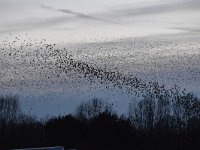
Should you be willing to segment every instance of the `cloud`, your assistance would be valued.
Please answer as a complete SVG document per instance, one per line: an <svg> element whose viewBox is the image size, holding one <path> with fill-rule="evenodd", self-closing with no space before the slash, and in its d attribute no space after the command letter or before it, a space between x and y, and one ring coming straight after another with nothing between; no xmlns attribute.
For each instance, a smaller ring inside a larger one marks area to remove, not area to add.
<svg viewBox="0 0 200 150"><path fill-rule="evenodd" d="M69 9L57 9L43 5L42 4L42 8L53 10L64 13L69 14L75 15L75 16L83 19L87 19L97 21L108 23L115 24L119 24L119 23L112 21L96 17L89 15L88 15L81 13L73 11Z"/></svg>
<svg viewBox="0 0 200 150"><path fill-rule="evenodd" d="M44 28L55 26L66 22L71 20L73 18L65 17L54 17L56 18L41 19L35 18L31 18L27 19L12 23L8 24L5 24L7 25L3 27L3 25L0 29L0 34L8 33L13 32L26 31L38 29L46 29Z"/></svg>
<svg viewBox="0 0 200 150"><path fill-rule="evenodd" d="M158 2L151 4L150 2L149 5L144 7L135 8L135 6L132 7L132 9L130 5L129 8L123 8L115 10L111 10L111 15L112 13L113 17L120 17L118 16L124 17L137 16L148 15L159 14L171 12L175 11L190 10L199 10L200 8L200 0L175 0L177 1L172 1Z"/></svg>
<svg viewBox="0 0 200 150"><path fill-rule="evenodd" d="M173 29L180 30L188 32L196 33L200 33L200 28L192 27L172 27L174 28L170 28Z"/></svg>
<svg viewBox="0 0 200 150"><path fill-rule="evenodd" d="M70 9L61 9L45 6L48 4L45 0L42 3L47 4L42 6L41 3L41 1L36 4L32 12L40 11L44 12L45 8L52 11L45 11L45 15L41 13L45 19L40 19L34 16L40 13L30 13L34 15L32 15L25 13L24 9L18 8L16 12L14 0L0 0L0 8L1 13L3 18L1 23L0 34L4 33L20 31L26 31L38 29L45 29L51 27L56 27L62 29L59 25L61 25L65 23L69 23L69 26L67 27L63 27L63 29L67 29L72 26L72 27L77 26L83 25L85 27L89 25L88 22L93 24L102 23L104 25L110 24L113 25L127 25L131 21L135 23L143 21L144 24L148 23L146 19L141 17L140 16L162 14L170 12L190 10L200 10L200 0L170 0L166 1L164 0L150 1L152 2L146 0L145 4L143 6L144 0L141 5L134 4L123 5L116 2L111 9L108 9L107 4L104 5L105 9L101 9L101 11L95 11L95 13L85 14L77 11L73 11L74 9L69 5ZM179 28L179 30L183 30L191 32L199 32L199 28ZM70 15L62 15L55 13L56 17L52 17L52 13L54 16L54 11ZM27 5L23 4L23 5L19 7L25 7L27 11L30 7L27 3ZM7 5L10 4L15 8L14 10L10 9L13 7ZM129 20L128 20L130 16L135 20ZM30 0L30 4L32 4L34 0ZM19 1L23 2L26 0L16 0ZM13 20L6 19L13 17ZM21 19L27 17L28 19L21 20ZM85 5L89 5L88 1ZM186 18L184 22L186 22L188 18ZM1 8L6 8L3 11ZM18 11L23 12L18 14ZM15 14L10 16L9 14ZM136 18L138 16L140 17Z"/></svg>
<svg viewBox="0 0 200 150"><path fill-rule="evenodd" d="M0 32L0 34L4 34L13 32L28 31L36 30L41 29L45 29L51 27L55 27L59 28L56 26L63 24L67 22L71 23L80 22L78 23L75 24L79 26L80 26L80 23L81 20L71 16L63 16L61 17L53 17L44 19L38 18L31 18L20 20L16 19L18 20L10 22L5 22L5 23L1 25ZM41 6L44 8L53 10L58 11L60 12L74 15L79 18L92 20L115 24L117 24L117 23L104 19L102 19L87 15L80 13L74 12L70 10L64 9L54 9L50 7L45 6ZM72 30L75 28L66 28L65 26L64 30L69 29L67 30ZM62 29L61 27L60 29Z"/></svg>

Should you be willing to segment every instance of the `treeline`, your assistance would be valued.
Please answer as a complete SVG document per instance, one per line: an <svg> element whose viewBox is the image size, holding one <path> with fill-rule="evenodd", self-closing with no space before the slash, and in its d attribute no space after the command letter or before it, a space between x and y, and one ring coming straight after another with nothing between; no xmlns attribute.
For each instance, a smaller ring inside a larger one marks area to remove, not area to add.
<svg viewBox="0 0 200 150"><path fill-rule="evenodd" d="M128 115L123 115L119 116L113 109L112 105L100 99L96 98L80 104L74 114L70 114L65 116L54 117L40 122L33 117L23 114L20 107L17 97L9 97L4 96L0 97L0 149L9 149L29 147L40 147L60 145L65 147L65 149L78 149L93 150L97 149L102 150L106 149L137 150L169 150L173 149L180 150L197 149L200 145L200 100L190 94L178 97L171 102L164 97L155 98L148 93L140 102L132 104L131 103L128 109Z"/></svg>

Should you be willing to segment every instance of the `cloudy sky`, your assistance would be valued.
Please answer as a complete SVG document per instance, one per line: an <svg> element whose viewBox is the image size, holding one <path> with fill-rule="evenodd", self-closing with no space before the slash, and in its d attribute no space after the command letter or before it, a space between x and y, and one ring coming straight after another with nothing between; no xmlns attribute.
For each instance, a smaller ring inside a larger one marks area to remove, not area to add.
<svg viewBox="0 0 200 150"><path fill-rule="evenodd" d="M10 33L16 34L23 34L27 33L32 37L50 39L56 41L66 41L70 40L74 41L81 40L89 40L105 38L111 39L116 38L146 36L163 34L192 33L200 33L200 21L199 17L200 13L200 0L123 0L0 0L0 36L1 38Z"/></svg>
<svg viewBox="0 0 200 150"><path fill-rule="evenodd" d="M0 46L3 39L12 38L19 35L33 39L39 39L44 38L48 41L57 42L82 42L78 44L74 44L70 49L76 57L80 56L81 60L91 60L91 62L103 65L107 63L113 65L121 69L123 73L129 72L148 81L157 80L170 86L176 84L195 92L199 94L200 85L199 81L200 65L200 50L199 46L200 32L200 0L0 0ZM58 87L50 82L44 82L37 76L40 72L42 80L45 72L38 67L38 73L25 65L19 65L13 59L13 65L11 60L4 57L4 55L0 55L1 60L0 71L6 74L1 77L0 86L8 92L15 93L23 93L23 85L25 94L23 99L27 101L26 93L32 97L36 96L35 99L42 94L34 93L34 89L42 93L46 89L40 90L47 84L47 95L53 91L58 93L55 97L56 101L47 101L44 103L24 103L25 109L29 109L29 104L33 112L39 116L48 114L72 111L78 103L84 99L87 100L96 96L101 98L110 99L117 102L121 110L126 110L130 99L129 95L123 95L115 91L109 91L101 86L102 90L92 87L84 80L76 80L68 79L69 83L64 80L67 83ZM112 40L123 39L107 43L86 43L82 44L83 41L99 41ZM63 78L55 78L56 83L63 83ZM8 61L15 70L10 69L5 65ZM31 95L27 87L29 85L34 94ZM63 97L59 95L61 90L69 93L64 93ZM42 97L42 99L52 99L51 96ZM120 96L128 102L120 101ZM51 69L49 74L47 69L47 75L51 75ZM13 50L7 47L8 52ZM34 83L40 83L38 87ZM89 87L93 90L88 92ZM17 74L13 73L17 69ZM67 86L70 90L66 91ZM84 83L81 87L82 82Z"/></svg>

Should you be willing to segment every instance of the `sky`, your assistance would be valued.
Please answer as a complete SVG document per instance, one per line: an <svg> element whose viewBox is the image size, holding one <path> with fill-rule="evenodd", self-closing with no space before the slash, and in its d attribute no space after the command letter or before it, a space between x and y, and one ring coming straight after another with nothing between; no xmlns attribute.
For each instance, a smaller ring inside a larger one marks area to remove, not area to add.
<svg viewBox="0 0 200 150"><path fill-rule="evenodd" d="M117 68L124 74L131 74L146 81L159 81L160 84L166 84L169 86L177 85L199 94L200 86L200 30L200 0L0 0L0 47L10 38L11 42L15 36L19 36L23 40L17 43L23 47L23 44L43 39L53 43L62 43L55 46L64 46L71 51L75 58L97 65L113 68ZM118 91L110 91L101 85L88 83L83 77L78 80L80 74L72 75L66 74L58 78L55 70L42 69L39 67L33 68L24 63L20 52L17 61L14 54L13 61L9 53L17 47L15 44L13 49L8 46L0 56L0 82L1 92L10 93L18 95L24 100L24 109L31 112L37 116L41 116L72 112L82 100L88 100L94 97L102 98L116 104L117 109L122 112L126 112L129 101L133 99L132 95L123 94ZM24 47L22 55L26 52L29 53L28 48ZM52 77L52 79L45 79L46 75ZM36 47L29 47L31 52ZM45 48L41 49L45 52ZM28 99L26 95L29 95Z"/></svg>
<svg viewBox="0 0 200 150"><path fill-rule="evenodd" d="M37 38L45 38L56 42L59 41L84 41L82 40L90 41L96 39L98 40L103 39L114 39L131 37L146 36L165 34L194 33L196 34L200 32L200 21L199 17L200 13L200 0L119 0L0 0L0 16L1 20L0 25L0 39L11 33L16 35L20 35L28 33L30 37Z"/></svg>

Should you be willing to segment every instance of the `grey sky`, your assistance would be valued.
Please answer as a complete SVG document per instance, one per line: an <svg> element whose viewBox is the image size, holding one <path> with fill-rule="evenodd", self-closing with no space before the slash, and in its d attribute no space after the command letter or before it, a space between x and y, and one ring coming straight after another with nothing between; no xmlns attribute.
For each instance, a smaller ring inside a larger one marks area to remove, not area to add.
<svg viewBox="0 0 200 150"><path fill-rule="evenodd" d="M186 87L196 90L199 95L200 83L199 66L200 47L199 43L200 35L200 0L0 0L0 47L4 38L13 40L14 37L20 35L21 40L38 39L36 40L47 39L48 43L52 41L54 43L61 42L60 47L64 43L66 48L70 50L75 58L84 62L88 61L92 64L109 66L113 68L117 68L124 73L131 73L147 81L156 80L165 81L170 85L181 83L182 87ZM51 76L51 71L46 68L41 70L36 67L26 67L25 62L20 63L12 62L12 58L9 55L8 62L14 65L10 68L0 64L0 70L6 73L2 79L3 86L8 84L11 88L1 88L3 93L9 92L23 95L31 102L30 107L32 106L38 116L47 112L60 114L60 110L71 111L75 104L89 97L111 98L116 102L120 102L118 106L124 109L124 101L120 101L121 97L127 101L127 107L131 97L114 90L111 93L106 89L93 88L93 84L84 80L76 80L80 74L65 76L57 79L57 71L53 70L52 83L45 79L43 84L43 77L46 74ZM32 100L40 100L37 96L42 95L42 99L46 99L45 103L38 103L34 101L34 107ZM4 59L7 61L2 54L0 63L4 65ZM79 44L65 44L68 42L79 42ZM94 43L81 43L86 41L94 41ZM26 86L30 84L31 94ZM26 101L23 108L29 108ZM16 67L17 74L11 69ZM115 42L104 42L107 40L112 40ZM53 94L54 96L55 101L51 99ZM115 40L119 38L125 38L122 40ZM35 85L41 81L41 85ZM44 107L50 109L44 111ZM22 44L19 40L17 44ZM101 43L95 41L105 41ZM8 48L8 52L13 50ZM92 92L87 91L92 88ZM57 107L58 103L62 106ZM58 87L57 84L62 83ZM46 90L42 88L46 86ZM23 77L26 73L26 78Z"/></svg>
<svg viewBox="0 0 200 150"><path fill-rule="evenodd" d="M134 16L147 15L158 14L174 12L179 11L188 11L192 10L192 11L200 9L200 1L198 0L184 0L180 1L176 1L172 2L168 1L158 2L153 5L146 6L137 8L130 8L126 9L122 8L117 11L115 10L114 9L113 14L117 15L121 15L125 17L128 16Z"/></svg>
<svg viewBox="0 0 200 150"><path fill-rule="evenodd" d="M28 33L37 37L46 37L59 40L65 39L66 40L74 40L89 39L99 37L117 38L152 35L163 34L170 34L184 32L190 32L195 33L195 31L199 31L200 19L198 19L200 14L200 0L120 0L47 0L0 0L0 15L1 19L0 26L0 31L1 37L11 32L18 34Z"/></svg>
<svg viewBox="0 0 200 150"><path fill-rule="evenodd" d="M92 16L77 12L75 12L69 9L57 9L43 5L42 4L42 8L53 10L64 13L69 14L75 15L75 16L79 18L92 20L97 21L108 23L116 24L120 24L119 23L108 20L103 19Z"/></svg>

